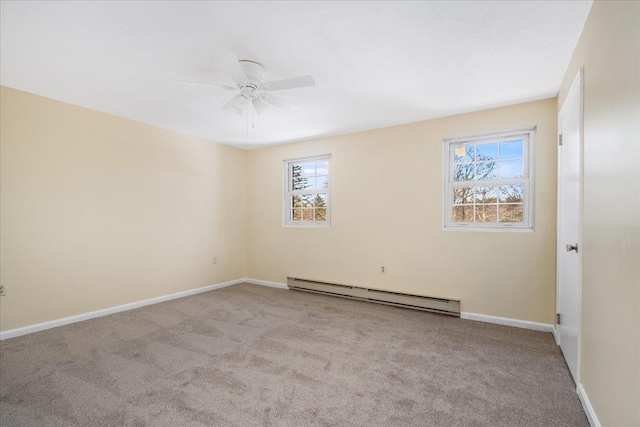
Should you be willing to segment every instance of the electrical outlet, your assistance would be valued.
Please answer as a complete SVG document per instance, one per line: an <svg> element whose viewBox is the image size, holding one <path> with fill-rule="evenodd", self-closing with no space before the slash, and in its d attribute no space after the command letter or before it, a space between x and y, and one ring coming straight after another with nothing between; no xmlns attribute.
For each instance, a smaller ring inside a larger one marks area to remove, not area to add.
<svg viewBox="0 0 640 427"><path fill-rule="evenodd" d="M217 257L213 257L212 260L212 264L217 264Z"/></svg>
<svg viewBox="0 0 640 427"><path fill-rule="evenodd" d="M380 268L380 272L381 274L385 274L386 272L386 268L385 266L381 266Z"/></svg>
<svg viewBox="0 0 640 427"><path fill-rule="evenodd" d="M0 296L5 296L5 286L1 285L0 286Z"/></svg>

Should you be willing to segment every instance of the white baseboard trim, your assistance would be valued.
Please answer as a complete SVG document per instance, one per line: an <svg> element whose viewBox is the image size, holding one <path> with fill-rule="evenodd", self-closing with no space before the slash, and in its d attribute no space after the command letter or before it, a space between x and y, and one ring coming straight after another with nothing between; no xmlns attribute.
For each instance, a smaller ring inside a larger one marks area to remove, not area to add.
<svg viewBox="0 0 640 427"><path fill-rule="evenodd" d="M535 322L516 319L493 316L481 314L465 312L461 312L461 318L464 319L477 321L501 325L521 328L539 331L554 333L554 325Z"/></svg>
<svg viewBox="0 0 640 427"><path fill-rule="evenodd" d="M248 278L242 278L234 280L204 287L180 292L122 305L99 310L18 328L0 332L0 340L8 339L65 325L117 313L167 301L197 294L241 283L246 283L282 289L288 289L287 284ZM556 332L553 325L508 318L499 317L467 312L461 312L461 318L464 319L535 330L547 332L551 332L556 338Z"/></svg>
<svg viewBox="0 0 640 427"><path fill-rule="evenodd" d="M247 283L271 287L282 289L289 289L287 285L283 283L273 282L255 279L248 278L242 279Z"/></svg>
<svg viewBox="0 0 640 427"><path fill-rule="evenodd" d="M516 319L499 317L467 312L461 312L461 318L464 319L496 324L515 327L552 333L557 343L557 338L555 325L535 322ZM243 280L247 283L283 289L289 289L287 285L283 283L273 282L255 279L247 278Z"/></svg>
<svg viewBox="0 0 640 427"><path fill-rule="evenodd" d="M552 325L552 333L554 338L555 344L559 346L560 345L559 336L557 329L555 325Z"/></svg>
<svg viewBox="0 0 640 427"><path fill-rule="evenodd" d="M591 404L583 387L581 383L579 383L576 390L585 412L591 427L602 427Z"/></svg>
<svg viewBox="0 0 640 427"><path fill-rule="evenodd" d="M185 291L135 302L90 312L63 318L36 324L0 332L0 340L12 338L49 329L104 316L163 302L197 294L241 283L249 279L238 279L199 288Z"/></svg>

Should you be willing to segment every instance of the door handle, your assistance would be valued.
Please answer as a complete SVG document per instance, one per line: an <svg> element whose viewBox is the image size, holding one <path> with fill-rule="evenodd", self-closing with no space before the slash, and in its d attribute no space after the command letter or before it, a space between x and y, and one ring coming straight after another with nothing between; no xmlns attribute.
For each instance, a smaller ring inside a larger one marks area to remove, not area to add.
<svg viewBox="0 0 640 427"><path fill-rule="evenodd" d="M566 245L566 250L567 252L574 251L577 253L578 253L578 244L576 243L575 245L567 244Z"/></svg>

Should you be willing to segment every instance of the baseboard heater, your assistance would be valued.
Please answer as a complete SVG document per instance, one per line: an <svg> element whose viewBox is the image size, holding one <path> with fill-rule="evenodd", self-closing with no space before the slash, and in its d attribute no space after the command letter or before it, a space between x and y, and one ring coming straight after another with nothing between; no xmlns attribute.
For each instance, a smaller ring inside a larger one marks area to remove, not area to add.
<svg viewBox="0 0 640 427"><path fill-rule="evenodd" d="M335 296L401 307L460 317L460 300L436 298L372 289L360 287L338 284L288 277L287 282L289 289Z"/></svg>

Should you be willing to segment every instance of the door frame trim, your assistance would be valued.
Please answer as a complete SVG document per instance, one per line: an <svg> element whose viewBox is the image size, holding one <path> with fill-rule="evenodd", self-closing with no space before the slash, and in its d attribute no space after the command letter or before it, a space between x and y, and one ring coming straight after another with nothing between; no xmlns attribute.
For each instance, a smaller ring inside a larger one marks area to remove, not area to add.
<svg viewBox="0 0 640 427"><path fill-rule="evenodd" d="M582 323L582 293L583 285L582 281L583 251L583 206L584 184L584 67L581 67L576 76L558 113L558 125L557 129L558 139L562 132L562 124L561 119L567 100L568 96L577 85L579 97L579 126L580 130L579 141L579 180L578 211L579 215L578 222L578 247L581 249L577 252L579 265L578 278L578 287L579 291L578 312L579 321L578 322L577 345L576 385L581 384ZM556 224L557 228L556 241L556 302L555 307L558 314L558 306L560 298L560 250L563 244L560 240L561 235L560 230L561 206L560 200L561 194L561 146L557 145L557 213ZM560 346L561 335L558 327L556 338L556 344Z"/></svg>

